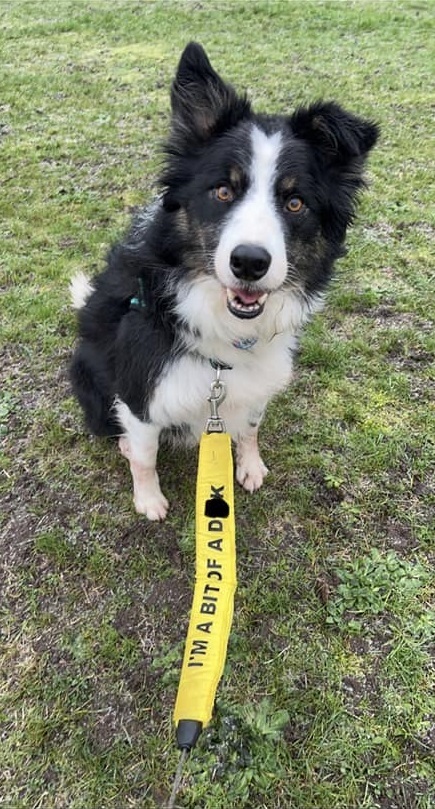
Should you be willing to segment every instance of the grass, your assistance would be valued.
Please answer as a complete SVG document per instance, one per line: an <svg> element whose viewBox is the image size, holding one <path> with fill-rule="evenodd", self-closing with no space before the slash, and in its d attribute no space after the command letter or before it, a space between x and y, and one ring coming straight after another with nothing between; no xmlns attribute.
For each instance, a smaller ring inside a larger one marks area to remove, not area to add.
<svg viewBox="0 0 435 809"><path fill-rule="evenodd" d="M39 809L116 809L164 806L177 765L171 720L192 590L193 564L193 453L163 454L160 474L173 508L164 526L150 525L133 513L128 470L112 448L86 436L66 375L76 332L67 292L69 278L76 270L101 268L106 249L126 225L131 209L151 198L168 116L168 89L180 51L190 37L203 42L217 67L236 85L248 88L258 107L282 111L322 95L379 120L384 136L370 163L370 184L325 309L305 333L296 384L269 409L262 436L265 458L273 473L255 497L236 492L239 585L227 663L214 718L187 764L176 806L210 809L431 809L435 806L434 582L435 464L433 256L434 216L433 101L434 18L431 4L422 2L145 2L3 2L0 7L2 59L0 125L4 192L1 201L2 343L0 421L2 457L1 566L0 806Z"/></svg>

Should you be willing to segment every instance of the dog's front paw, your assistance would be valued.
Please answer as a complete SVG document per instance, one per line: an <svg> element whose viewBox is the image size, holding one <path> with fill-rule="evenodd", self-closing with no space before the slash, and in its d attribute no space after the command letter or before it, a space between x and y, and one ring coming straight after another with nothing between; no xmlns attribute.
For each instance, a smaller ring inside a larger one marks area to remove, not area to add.
<svg viewBox="0 0 435 809"><path fill-rule="evenodd" d="M236 478L239 484L247 491L251 493L255 491L261 487L265 477L268 473L268 470L259 455L254 458L240 460L236 469Z"/></svg>
<svg viewBox="0 0 435 809"><path fill-rule="evenodd" d="M161 521L165 519L169 507L169 503L162 493L158 495L144 496L143 494L139 495L135 495L134 500L135 509L140 514L144 514L150 521Z"/></svg>

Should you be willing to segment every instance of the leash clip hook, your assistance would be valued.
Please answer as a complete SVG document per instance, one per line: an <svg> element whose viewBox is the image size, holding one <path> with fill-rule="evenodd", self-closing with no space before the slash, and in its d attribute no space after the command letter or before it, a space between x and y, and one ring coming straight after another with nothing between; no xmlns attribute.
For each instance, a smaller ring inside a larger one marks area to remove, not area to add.
<svg viewBox="0 0 435 809"><path fill-rule="evenodd" d="M216 377L212 382L210 387L211 391L208 400L210 407L210 416L207 420L206 425L206 432L208 433L217 432L222 433L226 432L225 422L223 420L219 415L218 409L220 405L226 397L226 387L224 382L220 378L220 370L219 366L216 370Z"/></svg>

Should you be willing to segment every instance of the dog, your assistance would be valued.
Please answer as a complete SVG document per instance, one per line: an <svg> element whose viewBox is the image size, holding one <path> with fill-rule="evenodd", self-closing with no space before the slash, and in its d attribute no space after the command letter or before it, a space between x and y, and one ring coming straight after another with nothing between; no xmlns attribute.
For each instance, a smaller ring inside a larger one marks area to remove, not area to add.
<svg viewBox="0 0 435 809"><path fill-rule="evenodd" d="M353 219L360 190L365 186L363 171L366 158L379 136L378 124L345 111L338 103L319 101L284 115L255 114L245 93L241 95L214 70L202 46L191 41L182 54L171 90L172 118L160 180L160 194L154 205L134 216L128 236L110 250L105 271L90 280L82 273L72 281L73 304L78 312L79 339L70 370L73 391L83 409L88 429L96 435L117 437L120 451L130 462L136 511L153 520L164 520L169 505L160 488L156 465L159 442L167 434L198 441L209 413L208 395L218 367L228 391L220 412L236 445L236 480L249 492L259 489L268 471L259 453L257 437L264 410L271 398L290 384L301 328L320 307L337 258L343 255L346 231Z"/></svg>

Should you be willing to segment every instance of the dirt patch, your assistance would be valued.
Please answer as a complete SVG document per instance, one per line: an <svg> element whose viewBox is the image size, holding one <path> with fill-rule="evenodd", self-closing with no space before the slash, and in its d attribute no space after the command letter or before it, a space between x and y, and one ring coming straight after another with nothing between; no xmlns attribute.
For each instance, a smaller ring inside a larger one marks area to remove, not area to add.
<svg viewBox="0 0 435 809"><path fill-rule="evenodd" d="M188 615L193 595L193 580L190 584L185 575L173 573L172 577L153 582L145 601L147 610L157 629L157 640L162 642L165 640L174 644L184 637L187 630Z"/></svg>
<svg viewBox="0 0 435 809"><path fill-rule="evenodd" d="M395 518L391 517L386 521L385 530L386 547L394 549L400 556L405 556L418 550L418 541L411 526L400 521Z"/></svg>
<svg viewBox="0 0 435 809"><path fill-rule="evenodd" d="M112 677L111 681L99 678L98 689L94 689L92 701L89 707L84 727L87 732L87 738L92 752L99 755L110 749L119 742L123 742L129 745L140 738L143 732L143 726L140 718L141 710L137 698L125 686L124 682L118 680L115 690Z"/></svg>
<svg viewBox="0 0 435 809"><path fill-rule="evenodd" d="M313 470L309 474L308 479L312 482L314 491L314 503L324 508L333 508L344 500L346 496L342 486L340 484L329 485L325 475L319 470Z"/></svg>
<svg viewBox="0 0 435 809"><path fill-rule="evenodd" d="M432 793L432 787L426 779L415 778L412 783L402 781L400 777L388 781L383 787L381 794L377 797L379 809L417 809L422 806L421 799L426 797Z"/></svg>
<svg viewBox="0 0 435 809"><path fill-rule="evenodd" d="M363 715L368 709L370 711L379 709L381 703L379 681L377 677L372 673L368 673L359 677L348 675L343 677L341 683L341 688L349 710L356 716Z"/></svg>

